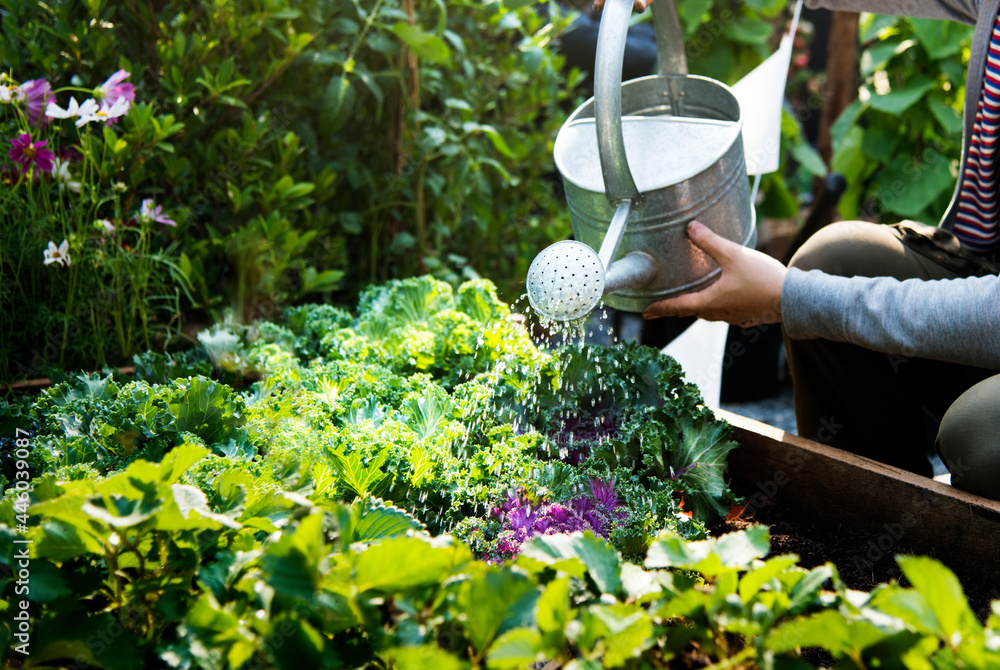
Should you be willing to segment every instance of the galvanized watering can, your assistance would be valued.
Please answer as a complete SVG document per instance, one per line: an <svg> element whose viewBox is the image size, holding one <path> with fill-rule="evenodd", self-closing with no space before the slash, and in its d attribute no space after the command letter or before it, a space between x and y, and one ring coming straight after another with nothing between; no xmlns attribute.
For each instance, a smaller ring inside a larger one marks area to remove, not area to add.
<svg viewBox="0 0 1000 670"><path fill-rule="evenodd" d="M541 316L556 320L572 320L585 316L602 300L615 309L638 312L652 302L702 287L720 272L717 264L686 237L686 224L695 218L723 237L750 247L756 243L756 230L742 142L742 117L737 99L727 86L709 78L688 75L680 26L673 0L658 0L652 4L661 74L620 82L632 0L607 0L599 31L595 69L595 96L575 110L559 131L554 148L555 163L563 179L575 241L557 242L539 253L530 266L526 284L530 304Z"/></svg>

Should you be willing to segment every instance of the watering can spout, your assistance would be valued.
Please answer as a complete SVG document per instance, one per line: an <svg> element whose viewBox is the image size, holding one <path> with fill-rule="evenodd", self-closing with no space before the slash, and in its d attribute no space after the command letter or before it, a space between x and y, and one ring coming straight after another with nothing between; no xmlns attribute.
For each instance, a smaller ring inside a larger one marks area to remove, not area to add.
<svg viewBox="0 0 1000 670"><path fill-rule="evenodd" d="M631 199L625 199L618 204L602 243L598 256L605 273L603 295L612 295L619 292L643 287L653 281L659 268L659 262L648 253L641 251L632 251L617 261L613 260L617 253L635 202Z"/></svg>
<svg viewBox="0 0 1000 670"><path fill-rule="evenodd" d="M633 251L613 263L612 267L607 270L605 277L604 295L610 295L641 288L648 285L654 281L659 270L660 263L649 254L643 251Z"/></svg>

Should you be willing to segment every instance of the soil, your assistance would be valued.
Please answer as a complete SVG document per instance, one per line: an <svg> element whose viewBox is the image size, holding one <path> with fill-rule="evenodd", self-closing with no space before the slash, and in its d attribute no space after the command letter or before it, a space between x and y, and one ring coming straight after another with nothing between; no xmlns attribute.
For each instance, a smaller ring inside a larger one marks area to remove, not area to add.
<svg viewBox="0 0 1000 670"><path fill-rule="evenodd" d="M771 555L791 553L799 555L801 567L812 568L829 561L835 565L842 580L848 588L869 591L880 584L896 580L905 586L909 585L893 558L894 554L919 553L911 550L901 541L888 551L882 551L874 542L871 534L861 533L847 527L820 526L797 518L777 505L771 504L756 511L752 517L742 517L726 521L720 532L730 532L743 529L755 524L762 524L770 527ZM1000 599L1000 589L977 582L977 576L956 571L973 611L982 623L989 617L991 600Z"/></svg>

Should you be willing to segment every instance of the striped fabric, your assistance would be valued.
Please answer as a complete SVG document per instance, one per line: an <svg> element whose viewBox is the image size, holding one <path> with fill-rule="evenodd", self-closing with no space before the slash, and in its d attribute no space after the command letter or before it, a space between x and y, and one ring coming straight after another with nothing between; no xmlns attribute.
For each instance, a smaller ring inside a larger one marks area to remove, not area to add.
<svg viewBox="0 0 1000 670"><path fill-rule="evenodd" d="M975 119L954 228L954 232L966 247L975 253L986 254L994 250L1000 241L1000 226L998 222L998 180L997 151L1000 134L1000 15L992 34L986 66L984 83Z"/></svg>

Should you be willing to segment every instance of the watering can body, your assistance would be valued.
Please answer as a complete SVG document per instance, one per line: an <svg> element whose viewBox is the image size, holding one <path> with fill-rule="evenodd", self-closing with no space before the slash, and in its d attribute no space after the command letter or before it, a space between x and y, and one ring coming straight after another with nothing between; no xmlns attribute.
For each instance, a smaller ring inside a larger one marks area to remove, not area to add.
<svg viewBox="0 0 1000 670"><path fill-rule="evenodd" d="M621 83L621 65L632 0L608 0L602 19L595 71L595 96L576 109L561 128L554 147L555 161L563 180L574 238L605 254L611 234L621 238L606 261L608 276L616 264L620 265L603 298L606 305L626 311L641 312L649 303L702 287L720 273L717 264L687 239L686 224L695 218L723 237L751 247L757 240L742 140L742 118L738 101L728 87L709 78L687 75L680 29L673 0L658 0L652 4L661 74ZM631 258L655 258L655 272L640 262L641 273L632 272ZM611 223L620 209L629 211L623 231Z"/></svg>

